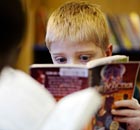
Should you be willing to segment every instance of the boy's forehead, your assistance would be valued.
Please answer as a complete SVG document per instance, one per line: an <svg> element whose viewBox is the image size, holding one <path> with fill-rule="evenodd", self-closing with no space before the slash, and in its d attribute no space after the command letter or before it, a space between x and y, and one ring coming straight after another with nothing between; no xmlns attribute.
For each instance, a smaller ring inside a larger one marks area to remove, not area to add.
<svg viewBox="0 0 140 130"><path fill-rule="evenodd" d="M93 42L79 42L65 41L57 41L52 43L51 42L50 50L51 52L55 52L55 53L59 52L68 51L75 51L79 52L88 51L94 51L94 52L98 50L98 49L102 49Z"/></svg>
<svg viewBox="0 0 140 130"><path fill-rule="evenodd" d="M61 48L64 47L68 47L75 48L76 47L78 48L81 47L79 48L84 47L89 47L93 46L93 47L97 46L96 43L95 43L91 41L83 41L81 42L77 41L73 41L65 40L63 41L58 41L52 42L50 47L53 48L57 47L56 46Z"/></svg>

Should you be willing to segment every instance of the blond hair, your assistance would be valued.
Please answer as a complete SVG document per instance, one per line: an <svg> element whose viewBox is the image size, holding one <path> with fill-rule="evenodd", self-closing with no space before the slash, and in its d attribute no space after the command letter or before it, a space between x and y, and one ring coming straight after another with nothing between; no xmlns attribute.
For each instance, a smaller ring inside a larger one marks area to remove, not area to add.
<svg viewBox="0 0 140 130"><path fill-rule="evenodd" d="M46 35L46 44L49 49L51 44L51 43L57 41L61 41L68 40L76 42L85 42L92 41L103 49L106 49L109 43L108 32L107 25L103 12L100 10L98 5L93 4L89 3L86 1L72 1L64 4L54 11L50 17L48 21Z"/></svg>

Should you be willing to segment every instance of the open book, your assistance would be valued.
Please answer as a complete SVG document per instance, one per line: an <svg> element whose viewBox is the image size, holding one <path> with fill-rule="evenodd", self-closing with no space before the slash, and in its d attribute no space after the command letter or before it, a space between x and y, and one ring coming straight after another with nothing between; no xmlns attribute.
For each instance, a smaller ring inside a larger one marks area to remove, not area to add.
<svg viewBox="0 0 140 130"><path fill-rule="evenodd" d="M30 72L31 76L44 85L53 95L56 99L57 100L59 100L65 96L77 91L82 90L89 87L93 87L99 91L102 95L102 98L104 101L96 116L87 127L88 130L93 130L91 129L97 130L100 128L109 129L113 124L114 123L113 118L111 114L111 110L114 106L113 105L114 101L127 99L131 99L133 96L134 89L136 78L137 80L137 75L139 67L139 63L137 62L129 62L129 57L122 55L117 55L113 56L102 58L88 62L87 65L83 65L55 64L56 65L50 64L35 64L30 67ZM108 113L111 115L110 118L110 123L105 124ZM126 129L122 126L118 124L118 126L123 128L121 129ZM104 114L100 113L104 111ZM108 106L106 109L106 105ZM102 117L100 116L103 115Z"/></svg>
<svg viewBox="0 0 140 130"><path fill-rule="evenodd" d="M35 79L42 84L53 94L55 98L59 100L61 98L71 93L76 91L81 90L90 86L94 86L91 81L95 81L96 80L91 80L92 76L91 72L98 69L95 67L110 63L121 62L127 62L129 61L129 57L122 55L114 55L116 56L112 56L98 59L88 62L87 65L66 64L34 64L30 66L30 75ZM98 78L97 72L95 72L95 73L93 76L97 75Z"/></svg>

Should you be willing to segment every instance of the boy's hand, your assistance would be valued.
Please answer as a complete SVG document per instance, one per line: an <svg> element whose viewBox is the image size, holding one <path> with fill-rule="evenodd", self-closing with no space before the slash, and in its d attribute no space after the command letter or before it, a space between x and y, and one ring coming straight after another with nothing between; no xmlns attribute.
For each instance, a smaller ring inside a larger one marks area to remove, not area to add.
<svg viewBox="0 0 140 130"><path fill-rule="evenodd" d="M128 124L127 130L140 130L140 105L136 99L131 99L133 100L123 100L115 102L115 107L117 108L112 110L112 114L115 116L114 119L115 120L119 122L123 122ZM123 108L124 109L119 109L119 108Z"/></svg>

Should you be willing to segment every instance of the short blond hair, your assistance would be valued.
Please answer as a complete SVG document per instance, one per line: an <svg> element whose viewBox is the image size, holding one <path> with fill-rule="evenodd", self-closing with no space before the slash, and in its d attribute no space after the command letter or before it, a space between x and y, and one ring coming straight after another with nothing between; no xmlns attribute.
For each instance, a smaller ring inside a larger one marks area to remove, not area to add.
<svg viewBox="0 0 140 130"><path fill-rule="evenodd" d="M92 41L105 50L107 47L109 43L108 33L108 29L105 17L104 18L104 14L100 9L98 5L92 4L86 1L72 1L64 4L54 11L51 15L48 21L46 35L46 44L49 49L51 44L51 43L59 40L60 41L68 40L76 42L85 42Z"/></svg>

